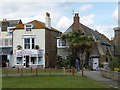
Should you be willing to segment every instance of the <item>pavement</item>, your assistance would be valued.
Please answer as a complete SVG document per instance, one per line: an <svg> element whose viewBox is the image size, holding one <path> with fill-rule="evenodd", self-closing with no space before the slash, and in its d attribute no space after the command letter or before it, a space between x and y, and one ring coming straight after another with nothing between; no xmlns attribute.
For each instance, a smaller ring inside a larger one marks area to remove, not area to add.
<svg viewBox="0 0 120 90"><path fill-rule="evenodd" d="M101 82L105 83L116 88L120 88L120 82L109 79L101 76L101 75L100 71L84 71L84 75L91 78L95 80L97 80ZM79 75L81 75L81 72L76 73Z"/></svg>
<svg viewBox="0 0 120 90"><path fill-rule="evenodd" d="M101 75L100 71L84 71L84 75L93 79L107 84L116 88L120 88L120 82L109 79L101 76ZM64 75L64 73L37 73L37 75L51 75L49 74L54 75ZM8 76L21 76L21 74L13 74L8 74ZM36 75L36 73L30 73L28 74L22 74L23 75ZM81 72L77 72L79 73L75 73L75 75L81 75ZM66 73L66 75L72 75L72 73ZM2 74L4 75L0 75L1 76L6 76L6 74Z"/></svg>

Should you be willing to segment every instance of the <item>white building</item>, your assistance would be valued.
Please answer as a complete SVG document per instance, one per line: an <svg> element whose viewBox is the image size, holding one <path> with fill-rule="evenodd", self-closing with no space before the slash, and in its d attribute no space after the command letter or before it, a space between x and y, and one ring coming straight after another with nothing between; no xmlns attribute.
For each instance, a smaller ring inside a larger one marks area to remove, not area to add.
<svg viewBox="0 0 120 90"><path fill-rule="evenodd" d="M20 66L27 67L31 66L44 67L42 68L49 67L54 67L56 63L57 47L57 40L56 38L61 32L51 27L51 21L50 14L48 13L46 13L45 23L35 20L32 21L25 24L21 24L15 28L15 30L13 32L13 59L12 61L13 65L11 66ZM36 45L39 46L39 49L35 49ZM19 45L21 48L22 49L18 48Z"/></svg>
<svg viewBox="0 0 120 90"><path fill-rule="evenodd" d="M20 20L11 20L3 19L3 21L0 21L0 65L4 59L6 61L8 59L10 63L10 68L12 65L12 61L11 63L12 59L12 33L14 29L18 24L22 24L22 21Z"/></svg>

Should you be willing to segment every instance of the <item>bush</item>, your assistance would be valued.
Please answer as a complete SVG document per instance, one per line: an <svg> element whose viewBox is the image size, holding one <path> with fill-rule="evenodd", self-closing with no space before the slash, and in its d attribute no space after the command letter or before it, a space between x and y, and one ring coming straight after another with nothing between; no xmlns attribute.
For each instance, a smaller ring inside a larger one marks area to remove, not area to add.
<svg viewBox="0 0 120 90"><path fill-rule="evenodd" d="M68 63L68 60L65 59L60 56L57 56L57 67L63 68L61 67L67 67Z"/></svg>
<svg viewBox="0 0 120 90"><path fill-rule="evenodd" d="M19 50L23 48L22 47L21 45L17 45L17 49Z"/></svg>
<svg viewBox="0 0 120 90"><path fill-rule="evenodd" d="M109 67L112 71L113 70L116 68L120 68L120 58L114 57L112 57L112 61L110 62Z"/></svg>
<svg viewBox="0 0 120 90"><path fill-rule="evenodd" d="M33 48L38 49L40 48L39 45L34 45L36 46Z"/></svg>

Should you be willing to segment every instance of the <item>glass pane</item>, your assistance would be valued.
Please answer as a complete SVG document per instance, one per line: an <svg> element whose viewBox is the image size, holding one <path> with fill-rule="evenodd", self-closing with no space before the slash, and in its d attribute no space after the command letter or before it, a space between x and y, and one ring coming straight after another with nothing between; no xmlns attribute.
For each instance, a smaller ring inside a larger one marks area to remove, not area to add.
<svg viewBox="0 0 120 90"><path fill-rule="evenodd" d="M30 38L25 38L24 41L26 43L30 43Z"/></svg>
<svg viewBox="0 0 120 90"><path fill-rule="evenodd" d="M25 44L25 49L30 49L30 44Z"/></svg>
<svg viewBox="0 0 120 90"><path fill-rule="evenodd" d="M34 49L34 44L32 44L32 49Z"/></svg>
<svg viewBox="0 0 120 90"><path fill-rule="evenodd" d="M10 45L12 45L12 39L10 39Z"/></svg>
<svg viewBox="0 0 120 90"><path fill-rule="evenodd" d="M66 46L66 41L62 41L62 46Z"/></svg>
<svg viewBox="0 0 120 90"><path fill-rule="evenodd" d="M26 25L26 27L31 27L31 25Z"/></svg>
<svg viewBox="0 0 120 90"><path fill-rule="evenodd" d="M0 39L0 46L2 46L2 39Z"/></svg>
<svg viewBox="0 0 120 90"><path fill-rule="evenodd" d="M34 38L32 38L32 45L34 42Z"/></svg>
<svg viewBox="0 0 120 90"><path fill-rule="evenodd" d="M32 38L32 49L34 49L34 38Z"/></svg>
<svg viewBox="0 0 120 90"><path fill-rule="evenodd" d="M5 39L5 46L8 46L8 39Z"/></svg>

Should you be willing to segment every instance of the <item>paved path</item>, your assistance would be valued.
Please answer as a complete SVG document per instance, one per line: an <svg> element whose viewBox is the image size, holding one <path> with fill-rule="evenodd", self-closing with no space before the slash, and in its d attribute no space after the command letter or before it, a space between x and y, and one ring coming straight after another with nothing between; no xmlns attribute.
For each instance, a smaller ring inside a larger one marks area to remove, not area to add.
<svg viewBox="0 0 120 90"><path fill-rule="evenodd" d="M102 77L100 73L100 71L84 71L84 75L91 78L95 80L97 80L101 82L105 83L111 86L118 88L120 88L120 82L114 81L110 79ZM51 73L51 75L64 75L64 73ZM9 74L8 76L20 76L21 74ZM49 73L38 73L37 75L45 75L49 75ZM35 73L30 73L28 74L23 74L21 75L36 75ZM81 72L79 72L75 75L81 75ZM72 73L66 73L66 75L72 75ZM4 75L0 75L1 76L6 76L5 73Z"/></svg>
<svg viewBox="0 0 120 90"><path fill-rule="evenodd" d="M84 75L89 77L95 80L97 80L107 84L116 88L120 88L120 82L115 81L101 76L101 75L100 71L84 71ZM82 72L78 73L78 74L82 74L80 73Z"/></svg>

